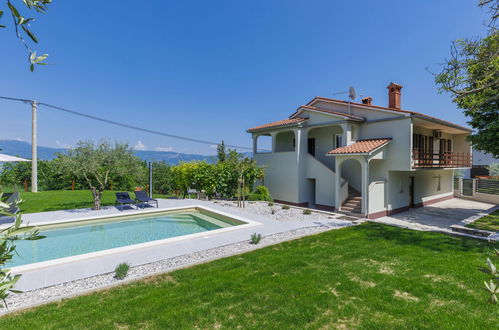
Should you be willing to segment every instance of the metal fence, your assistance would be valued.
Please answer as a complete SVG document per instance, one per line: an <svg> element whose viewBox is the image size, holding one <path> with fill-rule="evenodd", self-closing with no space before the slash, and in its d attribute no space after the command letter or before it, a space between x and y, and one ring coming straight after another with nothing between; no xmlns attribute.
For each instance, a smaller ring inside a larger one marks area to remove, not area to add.
<svg viewBox="0 0 499 330"><path fill-rule="evenodd" d="M462 179L462 195L467 196L473 196L473 180L471 179Z"/></svg>
<svg viewBox="0 0 499 330"><path fill-rule="evenodd" d="M490 194L495 195L499 195L499 180L484 180L478 179L476 182L475 191L479 193Z"/></svg>

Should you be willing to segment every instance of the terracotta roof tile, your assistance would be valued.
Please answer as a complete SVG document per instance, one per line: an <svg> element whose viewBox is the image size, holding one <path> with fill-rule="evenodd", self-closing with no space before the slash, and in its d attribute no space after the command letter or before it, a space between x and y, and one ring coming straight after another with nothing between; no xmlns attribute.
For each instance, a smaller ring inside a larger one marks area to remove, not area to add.
<svg viewBox="0 0 499 330"><path fill-rule="evenodd" d="M351 145L337 148L332 150L327 153L328 155L347 154L369 153L377 149L390 142L392 138L379 138L377 139L371 139L359 140Z"/></svg>
<svg viewBox="0 0 499 330"><path fill-rule="evenodd" d="M269 123L255 127L249 129L246 131L250 132L258 130L270 128L274 128L291 125L300 123L304 122L308 120L308 118L293 118L289 119L286 119L274 122Z"/></svg>

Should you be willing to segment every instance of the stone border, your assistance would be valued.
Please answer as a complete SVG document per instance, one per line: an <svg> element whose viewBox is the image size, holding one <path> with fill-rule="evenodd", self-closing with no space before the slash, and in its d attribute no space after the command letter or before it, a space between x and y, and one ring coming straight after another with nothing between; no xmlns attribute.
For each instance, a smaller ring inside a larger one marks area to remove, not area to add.
<svg viewBox="0 0 499 330"><path fill-rule="evenodd" d="M260 244L254 245L247 240L210 249L196 252L130 268L127 279L123 280L118 280L114 279L114 273L103 274L61 284L49 287L42 288L17 294L10 295L6 300L8 307L0 310L0 315L4 315L10 313L50 303L55 302L85 294L107 289L146 278L152 276L167 273L179 269L196 265L262 248L276 244L331 230L343 228L362 223L363 221L354 222L350 225L339 225L331 226L325 225L302 228L270 235L262 237Z"/></svg>
<svg viewBox="0 0 499 330"><path fill-rule="evenodd" d="M479 213L479 214L464 219L458 223L458 225L465 226L472 223L485 216L489 215L493 212L497 210L499 210L499 205L496 205L496 206L484 211Z"/></svg>

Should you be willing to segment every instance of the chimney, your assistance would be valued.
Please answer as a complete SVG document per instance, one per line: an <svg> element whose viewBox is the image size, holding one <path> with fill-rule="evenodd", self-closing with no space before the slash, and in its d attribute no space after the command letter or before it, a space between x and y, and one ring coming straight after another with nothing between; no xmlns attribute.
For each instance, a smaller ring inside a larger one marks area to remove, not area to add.
<svg viewBox="0 0 499 330"><path fill-rule="evenodd" d="M363 97L362 100L362 104L369 105L373 104L372 103L372 97Z"/></svg>
<svg viewBox="0 0 499 330"><path fill-rule="evenodd" d="M404 87L400 85L392 82L388 87L387 85L389 99L388 106L390 108L400 109L401 107L401 89Z"/></svg>

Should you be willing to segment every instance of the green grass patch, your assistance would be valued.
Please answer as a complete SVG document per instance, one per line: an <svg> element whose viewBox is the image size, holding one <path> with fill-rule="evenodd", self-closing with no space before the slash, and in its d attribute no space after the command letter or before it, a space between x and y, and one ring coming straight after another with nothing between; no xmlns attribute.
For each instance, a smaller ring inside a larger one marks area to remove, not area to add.
<svg viewBox="0 0 499 330"><path fill-rule="evenodd" d="M498 232L499 230L499 210L496 210L490 214L479 219L470 224L467 225L467 227Z"/></svg>
<svg viewBox="0 0 499 330"><path fill-rule="evenodd" d="M0 329L69 329L164 328L262 328L281 329L334 328L415 329L426 328L491 329L497 327L498 310L496 305L487 303L488 295L483 289L483 281L489 277L480 270L495 245L482 241L454 237L436 233L419 232L373 223L324 233L269 247L120 286L115 288L46 305L0 318Z"/></svg>
<svg viewBox="0 0 499 330"><path fill-rule="evenodd" d="M20 195L23 202L20 206L21 212L26 213L30 213L51 211L71 209L88 208L93 207L93 197L90 190L79 190L75 191L63 190L57 191L43 191L35 193L29 192L21 192ZM104 191L101 206L115 205L115 191ZM153 198L166 198L172 196L155 194ZM129 195L134 198L133 192Z"/></svg>

